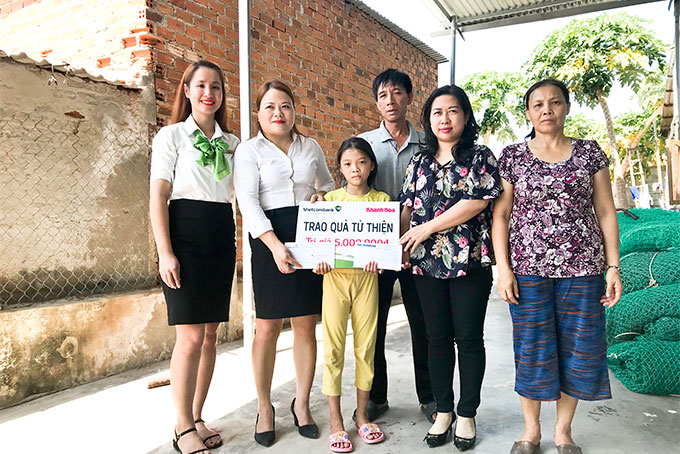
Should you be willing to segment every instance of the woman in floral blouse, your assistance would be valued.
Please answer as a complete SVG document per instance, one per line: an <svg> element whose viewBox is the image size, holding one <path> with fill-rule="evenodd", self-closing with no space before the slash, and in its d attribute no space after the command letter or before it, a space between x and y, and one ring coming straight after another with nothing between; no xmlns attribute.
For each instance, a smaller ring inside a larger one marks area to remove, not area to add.
<svg viewBox="0 0 680 454"><path fill-rule="evenodd" d="M611 189L607 157L595 141L568 138L564 134L564 122L570 107L569 94L565 85L557 80L547 79L533 85L524 96L526 113L533 126L530 140L506 147L498 161L503 191L494 208L493 242L498 262L498 288L501 298L510 303L516 371L515 391L519 394L525 422L524 433L511 449L512 454L538 454L541 435L539 416L542 401L556 401L557 415L553 438L559 453L579 454L581 450L571 438L571 424L578 400L611 399L606 360L604 305L610 307L617 303L621 294L621 280L619 272L618 226Z"/></svg>
<svg viewBox="0 0 680 454"><path fill-rule="evenodd" d="M492 284L491 201L499 196L500 189L496 160L488 148L476 144L479 128L475 120L468 97L458 86L452 85L437 88L425 103L421 119L425 132L425 142L408 166L400 199L403 206L401 218L404 250L409 255L418 294L421 299L429 342L428 356L433 392L437 406L437 416L426 437L427 444L432 448L446 442L454 419L453 375L455 362L454 341L458 351L461 387L457 411L459 417L455 432L454 443L461 450L472 448L476 439L475 415L480 402L480 391L485 368L485 352L483 338L483 327L487 304Z"/></svg>

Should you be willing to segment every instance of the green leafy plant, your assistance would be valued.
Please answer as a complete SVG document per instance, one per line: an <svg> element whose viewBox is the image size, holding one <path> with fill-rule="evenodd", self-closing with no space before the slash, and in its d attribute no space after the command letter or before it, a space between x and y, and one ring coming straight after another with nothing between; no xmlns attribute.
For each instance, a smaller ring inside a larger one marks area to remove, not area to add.
<svg viewBox="0 0 680 454"><path fill-rule="evenodd" d="M612 15L604 14L591 18L571 21L567 26L548 35L534 51L526 67L527 72L533 80L552 77L563 81L574 95L576 101L592 108L599 104L603 112L607 131L609 148L614 169L617 205L622 207L629 206L630 202L624 179L625 174L617 148L616 132L607 101L612 88L617 81L622 85L637 91L650 76L663 67L667 46L654 36L653 32L644 26L645 20L622 13Z"/></svg>
<svg viewBox="0 0 680 454"><path fill-rule="evenodd" d="M511 72L501 73L493 71L476 73L465 78L461 85L470 99L473 110L478 116L478 121L484 144L488 144L491 136L495 135L500 141L513 141L517 139L513 129L514 124L523 124L525 120L524 108L522 104L522 98L526 83L520 74Z"/></svg>

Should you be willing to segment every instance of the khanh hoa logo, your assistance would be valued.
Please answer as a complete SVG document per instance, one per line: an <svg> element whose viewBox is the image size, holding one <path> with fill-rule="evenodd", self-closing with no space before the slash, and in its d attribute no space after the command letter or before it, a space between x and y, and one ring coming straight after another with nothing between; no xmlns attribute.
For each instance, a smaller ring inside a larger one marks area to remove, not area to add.
<svg viewBox="0 0 680 454"><path fill-rule="evenodd" d="M385 212L390 213L396 212L395 208L384 207L378 208L367 207L365 212L370 212L381 213Z"/></svg>

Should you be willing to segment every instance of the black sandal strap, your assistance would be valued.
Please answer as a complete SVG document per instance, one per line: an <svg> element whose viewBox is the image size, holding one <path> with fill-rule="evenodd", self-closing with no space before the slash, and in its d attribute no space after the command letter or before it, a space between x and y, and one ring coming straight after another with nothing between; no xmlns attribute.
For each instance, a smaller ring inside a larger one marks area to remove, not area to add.
<svg viewBox="0 0 680 454"><path fill-rule="evenodd" d="M203 419L199 418L200 419L196 419L195 422L196 423L205 423L205 421Z"/></svg>
<svg viewBox="0 0 680 454"><path fill-rule="evenodd" d="M197 431L198 430L194 427L193 427L184 431L178 435L176 433L176 440L178 440L185 435L190 433L193 432Z"/></svg>
<svg viewBox="0 0 680 454"><path fill-rule="evenodd" d="M196 454L204 452L208 452L209 450L208 448L204 448L202 449L196 450L189 453L190 454Z"/></svg>
<svg viewBox="0 0 680 454"><path fill-rule="evenodd" d="M207 441L217 437L221 437L221 435L219 434L212 434L214 435L210 435L204 439L203 438L203 442L205 445Z"/></svg>

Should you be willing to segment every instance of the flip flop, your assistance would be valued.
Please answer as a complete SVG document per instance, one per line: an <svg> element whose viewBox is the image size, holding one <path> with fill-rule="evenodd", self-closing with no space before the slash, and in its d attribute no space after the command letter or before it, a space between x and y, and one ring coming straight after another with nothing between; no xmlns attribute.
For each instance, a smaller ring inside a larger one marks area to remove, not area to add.
<svg viewBox="0 0 680 454"><path fill-rule="evenodd" d="M539 454L539 449L540 443L534 443L527 441L515 441L509 454Z"/></svg>
<svg viewBox="0 0 680 454"><path fill-rule="evenodd" d="M369 421L373 421L377 419L381 415L385 413L385 412L389 410L389 405L387 401L383 404L377 404L369 399L367 406L367 412ZM356 423L356 409L355 409L352 416L352 420Z"/></svg>
<svg viewBox="0 0 680 454"><path fill-rule="evenodd" d="M358 428L358 433L364 442L368 444L374 444L382 442L385 438L383 433L377 425L372 423L367 423ZM372 435L378 435L377 437L375 436L371 438Z"/></svg>
<svg viewBox="0 0 680 454"><path fill-rule="evenodd" d="M572 444L561 444L563 445L558 445L556 446L557 452L559 454L582 454L582 451L580 447L576 445Z"/></svg>
<svg viewBox="0 0 680 454"><path fill-rule="evenodd" d="M339 431L334 433L329 436L329 447L330 451L334 452L343 453L352 452L353 448L349 435L346 431ZM341 444L343 443L347 443L350 445L347 447L342 447Z"/></svg>

